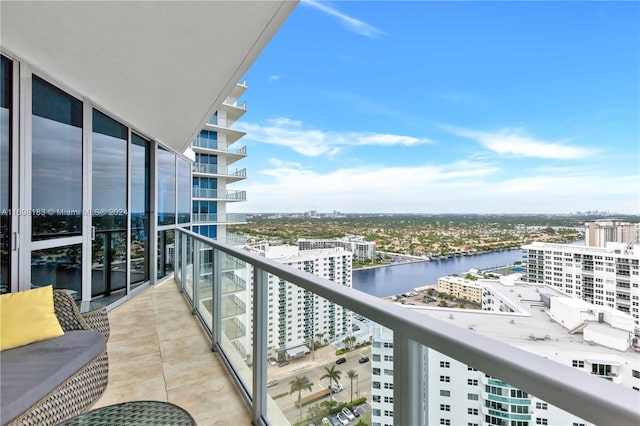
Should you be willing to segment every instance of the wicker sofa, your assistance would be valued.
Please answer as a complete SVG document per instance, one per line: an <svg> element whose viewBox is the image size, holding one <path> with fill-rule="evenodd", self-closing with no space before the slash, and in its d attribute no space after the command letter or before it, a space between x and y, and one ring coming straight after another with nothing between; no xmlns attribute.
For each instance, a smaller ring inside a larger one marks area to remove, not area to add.
<svg viewBox="0 0 640 426"><path fill-rule="evenodd" d="M101 396L107 386L108 374L108 361L106 345L109 335L109 325L105 307L85 314L81 314L72 296L67 291L57 290L53 292L55 313L64 332L63 336L4 351L0 355L2 372L0 376L2 400L0 413L1 423L11 425L53 425L84 412Z"/></svg>

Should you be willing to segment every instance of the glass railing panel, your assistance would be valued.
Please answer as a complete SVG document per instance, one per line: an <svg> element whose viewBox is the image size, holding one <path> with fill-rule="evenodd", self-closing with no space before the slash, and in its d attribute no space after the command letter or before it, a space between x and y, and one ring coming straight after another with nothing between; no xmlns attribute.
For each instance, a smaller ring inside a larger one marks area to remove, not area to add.
<svg viewBox="0 0 640 426"><path fill-rule="evenodd" d="M251 283L252 270L251 266L239 259L228 254L221 253L217 260L220 270L216 275L215 285L219 286L220 302L220 312L213 317L220 322L220 345L224 354L236 373L247 393L252 395L253 377L252 368L253 358L252 304L253 300L252 287L247 283Z"/></svg>
<svg viewBox="0 0 640 426"><path fill-rule="evenodd" d="M189 299L193 301L194 293L193 294L194 285L194 267L193 263L194 261L194 243L193 238L187 237L185 241L185 252L186 250L185 258L184 273L185 281L183 285L184 290L189 298Z"/></svg>
<svg viewBox="0 0 640 426"><path fill-rule="evenodd" d="M423 347L424 367L422 374L425 406L424 415L426 424L456 425L460 424L497 425L507 426L525 423L529 425L542 424L587 424L588 422L530 394L525 390L512 386L473 367L458 361L444 354L427 347ZM380 424L388 423L383 417ZM375 402L371 409L376 410Z"/></svg>
<svg viewBox="0 0 640 426"><path fill-rule="evenodd" d="M213 262L214 250L202 242L197 254L198 258L198 305L196 309L198 313L201 317L204 324L210 333L213 331L214 311L214 301L213 284L214 286Z"/></svg>
<svg viewBox="0 0 640 426"><path fill-rule="evenodd" d="M366 424L370 424L370 412L369 405L372 385L371 336L374 323L359 315L357 320L349 310L269 274L268 324L267 339L267 381L268 401L267 408L269 421L274 424L321 424L323 418L339 422L338 415L344 407L356 407L357 414ZM347 408L348 415L344 413L339 416L352 424L357 423L354 413Z"/></svg>

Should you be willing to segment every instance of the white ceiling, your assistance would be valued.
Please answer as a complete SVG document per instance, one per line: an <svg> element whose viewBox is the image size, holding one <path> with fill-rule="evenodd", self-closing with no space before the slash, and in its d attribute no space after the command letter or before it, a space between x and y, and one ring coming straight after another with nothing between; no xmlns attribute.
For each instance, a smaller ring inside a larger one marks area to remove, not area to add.
<svg viewBox="0 0 640 426"><path fill-rule="evenodd" d="M0 40L3 50L45 71L46 75L84 95L96 104L132 125L138 130L179 152L184 152L194 138L296 6L297 1L152 1L127 2L105 1L58 2L2 1L0 5Z"/></svg>

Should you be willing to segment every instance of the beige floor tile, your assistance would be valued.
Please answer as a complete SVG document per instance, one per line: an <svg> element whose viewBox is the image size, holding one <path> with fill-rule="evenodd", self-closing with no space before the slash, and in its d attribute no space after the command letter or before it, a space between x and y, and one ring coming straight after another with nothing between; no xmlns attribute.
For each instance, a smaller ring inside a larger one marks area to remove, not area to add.
<svg viewBox="0 0 640 426"><path fill-rule="evenodd" d="M197 356L193 356L172 362L163 362L163 366L166 386L167 390L169 390L188 385L194 385L215 380L227 374L221 363L215 359L216 355L212 353ZM226 386L226 381L221 384Z"/></svg>
<svg viewBox="0 0 640 426"><path fill-rule="evenodd" d="M137 357L155 353L160 353L159 344L156 335L150 335L118 341L109 342L108 347L108 354L110 362L126 361Z"/></svg>
<svg viewBox="0 0 640 426"><path fill-rule="evenodd" d="M177 388L167 390L169 402L179 405L191 413L194 418L214 418L225 419L229 413L235 411L246 408L230 378L226 376L222 376L204 381L197 385L188 385Z"/></svg>

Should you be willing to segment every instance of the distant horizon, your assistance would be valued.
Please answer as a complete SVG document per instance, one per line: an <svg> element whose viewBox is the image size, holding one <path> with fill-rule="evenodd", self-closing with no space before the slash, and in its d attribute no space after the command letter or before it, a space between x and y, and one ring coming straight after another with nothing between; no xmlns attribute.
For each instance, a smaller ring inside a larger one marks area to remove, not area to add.
<svg viewBox="0 0 640 426"><path fill-rule="evenodd" d="M248 88L240 101L247 100L247 113L231 127L248 134L238 143L247 147L247 157L233 164L246 169L248 179L230 186L247 192L246 203L228 203L228 211L309 211L322 204L340 211L445 211L524 214L587 211L594 205L600 210L640 214L640 37L640 4L636 2L458 2L322 1L303 0L294 10L245 75Z"/></svg>
<svg viewBox="0 0 640 426"><path fill-rule="evenodd" d="M443 213L415 212L348 212L336 211L341 215L416 215L439 216L444 216L448 215L457 216L464 215L475 216L556 216L605 217L611 220L615 220L617 215L622 216L626 219L630 217L637 217L640 221L640 214L629 214L617 212L607 213L609 212L595 213L582 212L566 213L481 213L477 212L469 213L457 213L453 212ZM309 213L309 211L294 212L294 211L287 212L283 211L277 212L246 212L243 214L252 215L272 214L303 215ZM324 211L314 210L318 215L330 215L335 213L332 211Z"/></svg>

